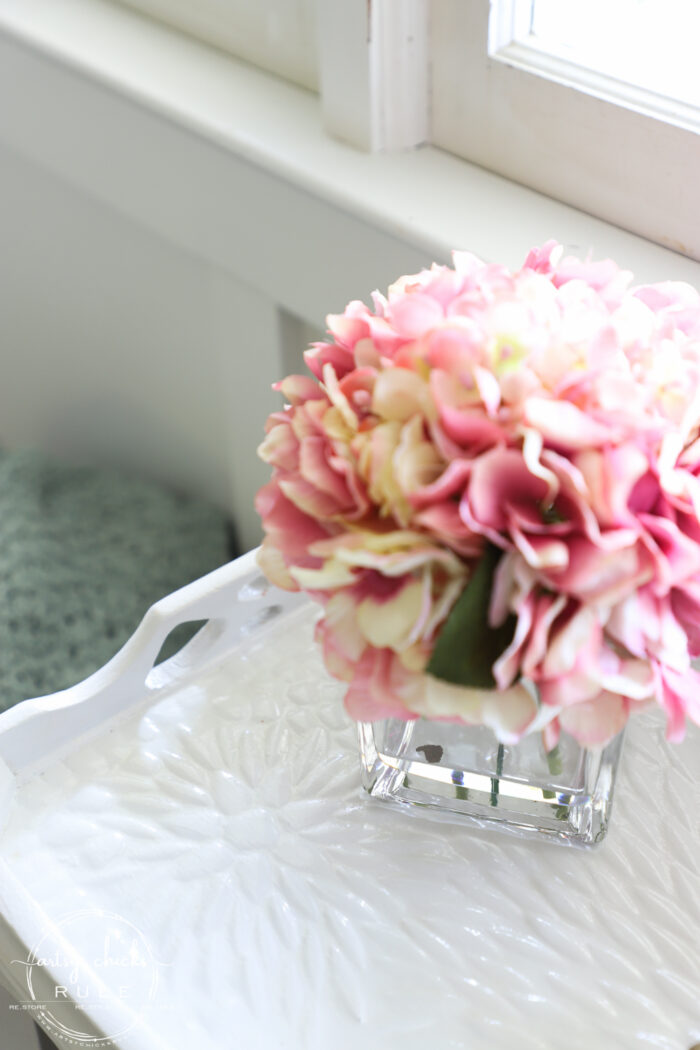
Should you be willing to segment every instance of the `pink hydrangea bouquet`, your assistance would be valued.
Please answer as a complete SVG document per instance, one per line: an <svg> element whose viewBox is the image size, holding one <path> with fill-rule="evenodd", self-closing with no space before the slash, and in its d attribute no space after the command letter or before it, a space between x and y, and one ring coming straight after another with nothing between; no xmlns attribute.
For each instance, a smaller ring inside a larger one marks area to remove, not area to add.
<svg viewBox="0 0 700 1050"><path fill-rule="evenodd" d="M554 747L562 728L587 747L604 744L623 727L630 713L655 700L666 711L668 739L681 740L688 718L700 723L700 675L691 664L700 654L700 295L684 283L662 283L629 289L631 276L609 261L592 263L564 257L554 241L531 252L518 272L455 252L453 268L441 266L399 279L384 296L375 292L373 309L358 301L327 321L331 339L313 346L304 355L312 376L291 375L276 386L288 403L268 419L260 456L273 467L272 479L257 495L265 532L259 563L275 585L307 591L324 608L316 632L329 673L348 683L345 706L356 720L423 717L491 726L501 742L512 743L533 729L542 729L548 749Z"/></svg>

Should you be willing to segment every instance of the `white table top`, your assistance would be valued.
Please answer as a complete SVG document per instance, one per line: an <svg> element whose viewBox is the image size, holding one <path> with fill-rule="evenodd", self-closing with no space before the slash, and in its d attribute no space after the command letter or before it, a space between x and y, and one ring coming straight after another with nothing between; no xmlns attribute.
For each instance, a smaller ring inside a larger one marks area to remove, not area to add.
<svg viewBox="0 0 700 1050"><path fill-rule="evenodd" d="M238 637L208 666L182 664L179 679L132 695L129 709L43 761L42 775L21 776L0 843L0 976L28 999L23 967L9 962L52 929L61 928L88 966L93 934L108 915L133 926L151 954L141 993L88 1008L82 1023L110 1036L131 1023L131 1032L113 1043L136 1050L319 1049L356 1050L364 1046L422 1050L426 1046L485 1050L625 1050L639 1047L687 1050L700 1038L700 735L693 729L679 748L666 745L657 713L643 714L629 729L608 839L599 850L586 853L412 817L360 796L356 733L340 704L343 687L326 676L311 637L315 609L303 604ZM231 587L253 578L233 571ZM70 690L57 704L69 706Z"/></svg>

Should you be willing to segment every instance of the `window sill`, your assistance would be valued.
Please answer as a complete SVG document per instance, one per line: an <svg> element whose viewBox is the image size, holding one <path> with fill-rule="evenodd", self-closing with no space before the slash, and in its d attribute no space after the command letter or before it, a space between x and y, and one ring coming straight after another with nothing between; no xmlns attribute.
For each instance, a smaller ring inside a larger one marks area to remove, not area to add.
<svg viewBox="0 0 700 1050"><path fill-rule="evenodd" d="M517 265L531 246L554 236L575 252L613 257L639 280L679 279L700 285L700 264L433 148L398 154L364 154L324 135L317 97L104 0L0 0L0 91L14 102L0 111L0 144L40 163L71 184L198 255L277 297L281 303L316 324L324 310L344 305L332 296L363 295L376 270L371 263L380 242L386 247L386 267L447 258L451 247L466 248L485 258ZM317 272L331 251L333 272L319 282ZM298 272L305 257L315 258L316 271L306 277Z"/></svg>

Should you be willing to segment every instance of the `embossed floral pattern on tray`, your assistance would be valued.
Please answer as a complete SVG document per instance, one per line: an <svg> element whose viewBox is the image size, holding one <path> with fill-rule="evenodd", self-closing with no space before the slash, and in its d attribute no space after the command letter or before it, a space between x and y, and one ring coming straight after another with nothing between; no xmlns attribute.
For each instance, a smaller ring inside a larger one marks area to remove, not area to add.
<svg viewBox="0 0 700 1050"><path fill-rule="evenodd" d="M339 702L343 686L327 679L311 637L315 611L306 607L280 617L260 638L235 649L221 666L150 701L22 789L0 847L7 865L47 915L56 916L81 906L106 907L142 928L161 964L160 988L147 1021L172 1050L223 1047L356 1050L361 1044L415 1050L429 1045L474 1050L627 1050L641 1046L685 1050L700 1037L700 788L697 777L700 735L695 729L668 755L660 712L644 713L630 728L614 827L604 852L588 856L404 816L360 796L356 732ZM148 1046L146 1030L130 1035L128 1046Z"/></svg>

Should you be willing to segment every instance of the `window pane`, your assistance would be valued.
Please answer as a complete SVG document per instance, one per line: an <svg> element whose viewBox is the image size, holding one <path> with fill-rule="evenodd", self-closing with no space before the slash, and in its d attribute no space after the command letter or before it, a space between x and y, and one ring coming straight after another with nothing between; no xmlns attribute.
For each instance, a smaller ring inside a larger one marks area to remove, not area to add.
<svg viewBox="0 0 700 1050"><path fill-rule="evenodd" d="M532 33L538 43L548 51L581 65L667 97L700 107L700 66L698 62L698 35L700 31L700 4L686 0L585 0L533 0Z"/></svg>

